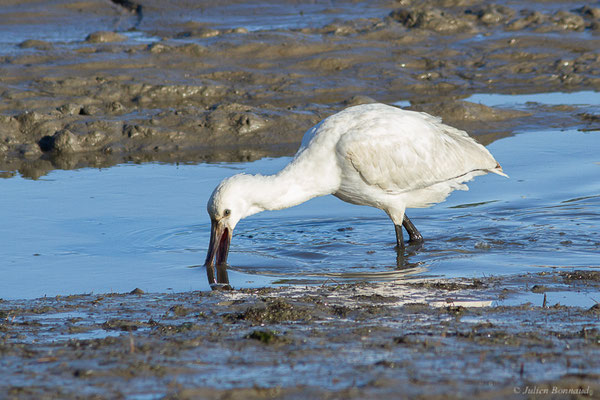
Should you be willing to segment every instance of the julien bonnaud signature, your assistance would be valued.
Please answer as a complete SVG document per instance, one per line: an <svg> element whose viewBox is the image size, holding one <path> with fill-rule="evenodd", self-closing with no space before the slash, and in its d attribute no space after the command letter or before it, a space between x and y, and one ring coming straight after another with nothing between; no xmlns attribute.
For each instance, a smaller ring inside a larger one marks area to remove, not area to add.
<svg viewBox="0 0 600 400"><path fill-rule="evenodd" d="M591 396L593 393L589 386L585 387L567 388L556 386L549 387L527 386L523 387L517 386L514 389L514 393L518 394L529 395L539 395L562 394L567 394L584 395Z"/></svg>

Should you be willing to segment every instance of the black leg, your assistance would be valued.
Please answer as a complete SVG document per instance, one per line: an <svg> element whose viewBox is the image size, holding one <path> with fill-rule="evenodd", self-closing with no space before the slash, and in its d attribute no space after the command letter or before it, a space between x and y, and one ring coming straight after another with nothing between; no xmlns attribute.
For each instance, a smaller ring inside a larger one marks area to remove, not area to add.
<svg viewBox="0 0 600 400"><path fill-rule="evenodd" d="M395 229L397 242L397 248L400 249L404 249L403 234L401 225L395 225Z"/></svg>
<svg viewBox="0 0 600 400"><path fill-rule="evenodd" d="M403 223L402 224L407 231L409 235L409 243L419 243L423 242L423 238L422 236L415 226L405 214L403 219ZM398 232L398 226L396 226L396 232Z"/></svg>

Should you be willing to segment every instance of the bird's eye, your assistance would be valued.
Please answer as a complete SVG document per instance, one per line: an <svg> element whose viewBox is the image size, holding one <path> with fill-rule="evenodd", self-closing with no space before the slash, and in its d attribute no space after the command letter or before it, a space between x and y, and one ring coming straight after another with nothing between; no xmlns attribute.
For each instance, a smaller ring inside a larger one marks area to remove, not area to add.
<svg viewBox="0 0 600 400"><path fill-rule="evenodd" d="M226 217L230 215L231 213L232 212L228 209L224 210L224 216Z"/></svg>

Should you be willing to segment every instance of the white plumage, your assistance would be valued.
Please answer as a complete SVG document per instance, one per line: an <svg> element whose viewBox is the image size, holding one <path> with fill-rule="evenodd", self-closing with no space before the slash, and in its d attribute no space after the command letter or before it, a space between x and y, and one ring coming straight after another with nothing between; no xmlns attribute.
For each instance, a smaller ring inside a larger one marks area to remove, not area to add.
<svg viewBox="0 0 600 400"><path fill-rule="evenodd" d="M332 194L347 202L376 207L385 211L394 222L399 247L403 247L401 226L404 225L413 241L421 240L421 236L405 214L405 208L426 207L444 200L455 189L468 190L464 183L476 176L491 172L505 176L500 166L486 148L476 142L464 132L444 124L440 120L425 113L404 110L383 104L370 104L351 107L325 119L306 132L300 148L292 161L278 173L270 176L238 174L222 181L212 194L207 207L212 222L211 241L205 263L211 284L216 283L211 262L216 255L216 265L225 265L232 232L239 220L260 211L281 209L297 205L317 196ZM218 282L226 281L226 273L220 272Z"/></svg>

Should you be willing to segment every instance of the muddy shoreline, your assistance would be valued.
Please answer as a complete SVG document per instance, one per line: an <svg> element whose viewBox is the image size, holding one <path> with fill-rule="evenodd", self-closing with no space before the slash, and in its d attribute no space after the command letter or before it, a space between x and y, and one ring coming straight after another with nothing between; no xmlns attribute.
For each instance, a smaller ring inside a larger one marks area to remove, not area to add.
<svg viewBox="0 0 600 400"><path fill-rule="evenodd" d="M0 302L1 362L5 374L0 389L9 398L166 398L171 399L206 398L398 398L399 392L404 397L427 398L527 398L526 389L567 390L550 398L591 398L599 394L600 354L599 306L574 307L545 300L554 291L571 292L594 297L600 288L598 271L564 271L493 278L393 283L367 283L241 290L232 292L144 293L138 289L126 294L78 295ZM519 296L528 293L535 303L514 301Z"/></svg>
<svg viewBox="0 0 600 400"><path fill-rule="evenodd" d="M375 101L390 103L410 102L411 108L430 112L488 142L533 126L598 129L598 119L574 108L531 105L525 110L500 109L459 101L474 93L527 93L600 89L600 8L574 6L572 2L532 2L518 6L510 2L434 1L340 2L337 8L266 2L253 7L237 2L224 2L208 7L180 2L161 3L152 1L71 3L57 0L40 6L33 2L5 7L1 28L13 40L2 44L0 58L0 169L4 177L19 173L33 179L57 168L103 167L125 162L163 161L168 162L235 161L293 154L304 131L322 118L349 105Z"/></svg>
<svg viewBox="0 0 600 400"><path fill-rule="evenodd" d="M600 91L600 9L569 1L492 1L451 0L302 3L296 1L249 3L233 0L209 4L186 1L25 1L0 3L0 177L22 176L36 180L53 170L111 166L126 162L185 163L252 160L293 154L305 130L324 117L350 105L378 101L429 112L470 133L484 144L525 131L560 129L600 131L597 107L528 103L513 107L490 107L466 100L474 93L526 93ZM431 280L273 287L222 292L143 293L132 280L130 293L74 294L42 299L0 300L0 398L186 399L201 398L253 399L474 398L592 398L600 393L599 275L595 266L584 269L546 267L534 274L435 281ZM574 243L561 237L571 231L560 226L561 247ZM558 292L574 302L563 305L554 297ZM580 197L567 200L561 202L583 208ZM581 235L585 253L594 238ZM529 230L515 241L536 240Z"/></svg>

